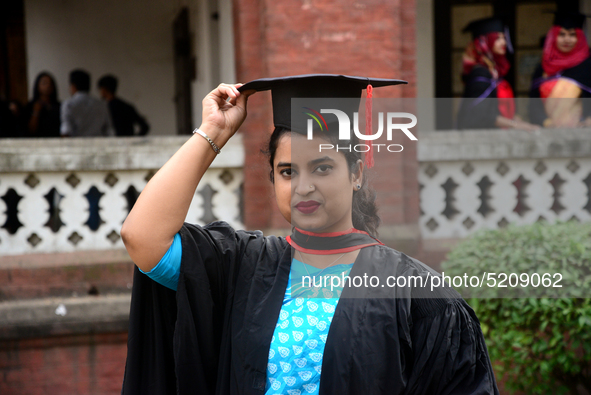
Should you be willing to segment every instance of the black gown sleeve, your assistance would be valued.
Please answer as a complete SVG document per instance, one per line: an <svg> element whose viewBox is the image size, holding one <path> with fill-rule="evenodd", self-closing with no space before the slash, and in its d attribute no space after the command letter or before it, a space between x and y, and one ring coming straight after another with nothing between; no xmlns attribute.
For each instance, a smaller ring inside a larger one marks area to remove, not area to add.
<svg viewBox="0 0 591 395"><path fill-rule="evenodd" d="M470 394L477 395L499 394L479 321L472 309L462 298L442 295L439 299L413 299L413 321L411 332L413 355L412 372L408 380L408 394L436 394L440 395L453 394Z"/></svg>
<svg viewBox="0 0 591 395"><path fill-rule="evenodd" d="M530 88L529 95L530 98L528 104L528 108L529 122L535 124L539 125L543 125L544 121L547 117L542 101L540 97L540 93L539 86L535 86L539 80L543 75L543 69L540 63L536 68L532 76L532 84Z"/></svg>
<svg viewBox="0 0 591 395"><path fill-rule="evenodd" d="M180 231L182 246L181 270L177 292L158 284L135 268L131 302L127 357L122 394L131 395L194 393L213 394L216 381L220 346L226 305L240 260L250 240L262 237L261 232L250 232L236 231L224 222L216 222L203 227L185 224Z"/></svg>
<svg viewBox="0 0 591 395"><path fill-rule="evenodd" d="M206 394L214 393L216 387L225 316L236 279L238 268L247 252L251 241L262 238L262 232L236 231L225 222L215 222L203 227L187 224L181 232L183 252L177 293L178 315L174 337L174 350L177 364L176 371L179 394L201 393ZM181 315L181 311L191 313Z"/></svg>
<svg viewBox="0 0 591 395"><path fill-rule="evenodd" d="M134 271L128 337L128 350L122 390L122 394L176 394L176 387L174 366L173 343L174 326L176 321L176 292L161 285L139 271L136 265Z"/></svg>
<svg viewBox="0 0 591 395"><path fill-rule="evenodd" d="M591 88L591 57L585 60L576 66L565 70L562 72L562 76L576 80L580 84L586 87Z"/></svg>
<svg viewBox="0 0 591 395"><path fill-rule="evenodd" d="M492 75L489 71L483 67L475 67L468 75L464 77L465 87L462 100L457 118L457 125L459 129L491 129L496 128L496 121L497 117L500 113L498 108L497 91L495 87L484 100L480 97L490 88L491 83L483 79L491 80Z"/></svg>

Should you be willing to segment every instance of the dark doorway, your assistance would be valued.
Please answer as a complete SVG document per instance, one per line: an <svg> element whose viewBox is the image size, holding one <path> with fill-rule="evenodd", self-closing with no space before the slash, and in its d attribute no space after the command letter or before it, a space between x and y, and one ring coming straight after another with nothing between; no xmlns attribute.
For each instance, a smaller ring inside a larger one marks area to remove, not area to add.
<svg viewBox="0 0 591 395"><path fill-rule="evenodd" d="M191 51L191 41L189 27L189 15L188 10L185 6L178 14L173 23L174 51L175 89L175 97L177 130L177 134L191 134L193 125L192 118L191 91L191 83L195 76L194 64Z"/></svg>
<svg viewBox="0 0 591 395"><path fill-rule="evenodd" d="M27 93L28 89L27 84L26 49L24 23L24 9L23 0L11 0L0 2L0 101L15 101L22 105L26 104L28 98Z"/></svg>
<svg viewBox="0 0 591 395"><path fill-rule="evenodd" d="M526 97L531 80L531 75L541 56L544 35L551 26L553 17L550 11L561 10L579 10L579 0L523 0L519 1L507 0L434 0L435 27L435 94L437 98L447 98L460 97L463 90L461 78L461 60L462 54L469 40L469 36L460 32L468 22L481 18L496 15L502 17L509 29L511 41L515 51L506 55L512 66L505 78L513 86L516 97ZM451 101L442 102L438 100L437 111L437 129L453 129L453 110Z"/></svg>

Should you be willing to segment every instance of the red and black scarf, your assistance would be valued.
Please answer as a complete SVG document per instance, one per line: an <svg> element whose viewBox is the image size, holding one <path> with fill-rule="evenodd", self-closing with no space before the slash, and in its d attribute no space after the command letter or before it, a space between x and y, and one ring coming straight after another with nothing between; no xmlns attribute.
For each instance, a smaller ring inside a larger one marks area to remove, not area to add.
<svg viewBox="0 0 591 395"><path fill-rule="evenodd" d="M352 228L346 231L341 232L317 233L294 228L292 235L286 238L289 244L295 249L301 252L319 255L326 255L351 252L365 247L384 244L378 240L372 237L366 232Z"/></svg>

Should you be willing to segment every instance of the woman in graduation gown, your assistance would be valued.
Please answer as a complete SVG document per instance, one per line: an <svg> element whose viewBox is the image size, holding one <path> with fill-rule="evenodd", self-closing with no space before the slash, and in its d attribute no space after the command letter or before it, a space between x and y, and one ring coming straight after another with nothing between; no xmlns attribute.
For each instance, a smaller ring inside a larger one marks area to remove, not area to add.
<svg viewBox="0 0 591 395"><path fill-rule="evenodd" d="M493 17L474 21L464 28L464 32L471 32L472 40L463 55L463 71L462 78L465 87L461 104L457 118L457 125L459 129L483 129L506 128L529 130L535 130L535 126L520 119L515 113L514 93L510 84L503 78L510 69L510 65L506 57L507 43L502 22L499 18Z"/></svg>
<svg viewBox="0 0 591 395"><path fill-rule="evenodd" d="M591 59L588 45L585 34L582 29L586 18L583 14L571 12L556 12L553 25L546 36L541 64L537 67L532 77L532 85L530 92L531 101L529 106L530 120L545 127L578 127L591 126Z"/></svg>
<svg viewBox="0 0 591 395"><path fill-rule="evenodd" d="M360 153L325 149L319 152L317 144L337 142L334 128L318 112L306 111L327 128L315 131L312 141L307 139L305 129L292 126L291 97L354 97L358 105L362 89L397 84L403 81L326 75L310 75L252 81L245 85L220 85L203 100L203 124L149 182L120 230L130 256L140 270L135 270L123 394L473 394L498 394L496 383L477 316L455 291L447 287L402 286L398 288L361 286L345 283L338 289L304 286L304 274L377 278L385 285L388 276L428 279L440 275L422 263L384 245L374 237L379 219L363 173L365 166ZM236 231L223 221L201 226L183 223L197 185L215 156L238 129L246 115L247 97L254 92L271 89L275 130L268 146L272 180L280 213L295 227L291 237L264 236L260 231Z"/></svg>

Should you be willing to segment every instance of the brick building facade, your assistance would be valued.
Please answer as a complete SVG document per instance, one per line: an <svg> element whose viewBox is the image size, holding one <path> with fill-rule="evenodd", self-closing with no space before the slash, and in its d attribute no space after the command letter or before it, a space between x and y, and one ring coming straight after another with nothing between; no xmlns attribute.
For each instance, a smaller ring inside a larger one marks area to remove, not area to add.
<svg viewBox="0 0 591 395"><path fill-rule="evenodd" d="M409 85L379 89L375 97L394 98L412 98L416 96L415 45L415 2L376 2L369 4L348 1L280 2L250 0L234 3L237 80L244 82L261 77L317 73L328 73L405 79ZM245 225L252 229L284 229L289 226L276 210L268 175L269 167L261 151L272 131L270 93L260 93L249 98L249 115L241 129L245 136L246 161L249 165L245 170ZM376 164L378 173L382 167L394 170L388 180L377 180L374 186L379 196L381 190L396 191L393 201L379 202L382 218L386 225L416 224L419 215L416 152L416 146L408 145L401 154L388 156L387 160Z"/></svg>

